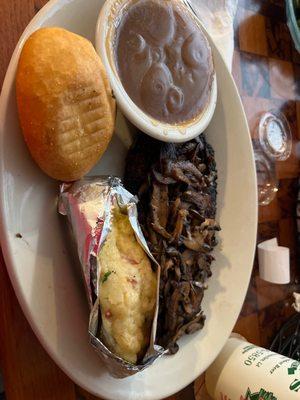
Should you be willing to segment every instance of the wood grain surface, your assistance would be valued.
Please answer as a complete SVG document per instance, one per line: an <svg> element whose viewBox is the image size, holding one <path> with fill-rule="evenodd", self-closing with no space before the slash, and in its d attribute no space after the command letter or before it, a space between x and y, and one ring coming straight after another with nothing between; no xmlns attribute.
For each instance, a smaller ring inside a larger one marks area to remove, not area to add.
<svg viewBox="0 0 300 400"><path fill-rule="evenodd" d="M233 64L233 74L243 101L253 139L257 139L256 124L261 112L274 108L281 110L289 119L293 135L293 156L285 162L276 164L276 171L279 182L278 197L268 206L259 209L258 242L276 236L281 244L290 247L292 280L289 285L273 285L259 279L256 258L246 299L235 329L254 343L261 344L267 347L279 328L293 312L291 306L293 290L300 290L300 272L299 257L297 252L295 211L297 191L297 179L299 175L299 158L296 152L298 142L300 138L300 91L299 87L300 57L293 45L285 21L284 2L279 0L239 0L239 7L235 22L235 48ZM75 385L56 365L46 353L32 331L22 312L10 282L1 253L0 256L0 366L3 373L7 400L96 400L96 398ZM19 37L30 20L46 2L45 0L0 0L0 83L1 87L10 58ZM199 377L195 382L179 393L169 398L169 400L207 400L203 377Z"/></svg>

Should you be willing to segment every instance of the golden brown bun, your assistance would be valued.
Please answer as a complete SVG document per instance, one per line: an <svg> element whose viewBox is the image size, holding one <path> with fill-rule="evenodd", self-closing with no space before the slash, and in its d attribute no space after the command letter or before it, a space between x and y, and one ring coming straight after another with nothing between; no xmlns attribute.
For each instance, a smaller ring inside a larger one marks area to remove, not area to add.
<svg viewBox="0 0 300 400"><path fill-rule="evenodd" d="M95 165L106 149L113 134L115 115L115 104L104 68L91 43L84 38L61 28L43 28L33 33L25 43L20 58L17 72L16 83L17 99L20 121L24 137L33 158L44 172L56 179L64 181L70 181L79 179L84 175Z"/></svg>

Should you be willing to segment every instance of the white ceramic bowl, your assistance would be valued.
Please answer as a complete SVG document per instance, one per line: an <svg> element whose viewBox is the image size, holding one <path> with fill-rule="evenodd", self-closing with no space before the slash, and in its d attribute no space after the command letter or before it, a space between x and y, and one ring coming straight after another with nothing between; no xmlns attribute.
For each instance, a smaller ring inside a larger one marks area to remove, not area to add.
<svg viewBox="0 0 300 400"><path fill-rule="evenodd" d="M97 51L100 55L104 64L115 96L119 107L127 118L137 127L142 131L159 140L169 142L184 142L197 136L205 130L209 124L213 116L215 110L217 98L217 81L216 74L214 74L209 102L199 117L187 123L175 125L170 125L154 119L142 111L131 99L128 95L123 86L116 70L111 52L110 40L114 35L113 29L115 20L120 17L120 12L122 8L129 0L106 0L100 12L97 23L95 41ZM199 20L195 16L188 7L183 2L183 5L200 26L209 43L211 43L211 39Z"/></svg>
<svg viewBox="0 0 300 400"><path fill-rule="evenodd" d="M256 240L257 218L257 201L255 169L250 138L244 113L233 79L217 49L212 45L218 78L218 100L213 118L206 132L208 142L214 147L218 171L218 189L217 216L222 228L219 236L221 244L214 253L216 260L212 266L213 274L203 300L203 308L207 317L204 329L179 341L180 349L176 355L162 358L147 370L130 378L118 380L111 377L88 342L88 308L79 270L66 233L66 221L59 218L56 208L58 184L43 174L32 160L22 137L18 121L15 93L15 76L18 59L24 42L30 33L43 26L60 26L84 36L93 41L97 17L104 0L51 0L29 24L16 47L7 72L0 97L0 240L9 275L21 306L30 324L41 343L59 366L79 385L99 397L114 400L158 400L171 395L186 386L201 374L214 360L224 345L234 326L244 300L251 274ZM92 172L100 174L122 174L127 151L136 132L124 119L119 118L113 140L104 156ZM21 233L23 238L16 237L16 233ZM23 332L14 332L17 336Z"/></svg>

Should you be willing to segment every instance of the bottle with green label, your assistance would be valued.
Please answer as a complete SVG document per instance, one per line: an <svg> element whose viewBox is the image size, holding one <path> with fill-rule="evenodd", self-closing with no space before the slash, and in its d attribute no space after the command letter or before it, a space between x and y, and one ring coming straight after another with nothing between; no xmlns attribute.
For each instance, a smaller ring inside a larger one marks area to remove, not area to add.
<svg viewBox="0 0 300 400"><path fill-rule="evenodd" d="M219 356L206 372L206 384L207 390L212 399L219 400L287 400L300 399L300 363L296 361L263 348L257 346L237 338L232 337L228 341Z"/></svg>

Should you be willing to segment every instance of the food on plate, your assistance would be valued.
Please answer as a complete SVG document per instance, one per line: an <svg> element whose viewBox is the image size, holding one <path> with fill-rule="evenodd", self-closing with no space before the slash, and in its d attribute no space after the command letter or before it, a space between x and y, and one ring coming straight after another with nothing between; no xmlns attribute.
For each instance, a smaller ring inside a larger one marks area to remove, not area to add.
<svg viewBox="0 0 300 400"><path fill-rule="evenodd" d="M107 148L113 133L115 117L115 104L104 68L91 43L85 38L60 28L43 28L33 33L24 44L19 61L16 79L16 91L20 123L24 137L33 158L44 172L56 179L66 181L72 181L80 178L88 172L97 162Z"/></svg>
<svg viewBox="0 0 300 400"><path fill-rule="evenodd" d="M148 248L137 219L136 198L124 188L118 177L101 177L86 177L79 181L62 184L59 199L59 212L68 217L75 239L90 310L88 330L91 344L103 361L112 375L119 378L131 375L144 369L157 359L165 350L155 343L157 325L158 303L158 285L160 273L160 267L153 257Z"/></svg>
<svg viewBox="0 0 300 400"><path fill-rule="evenodd" d="M179 124L186 123L200 117L208 105L210 100L214 71L211 48L198 22L185 6L177 0L168 1L152 0L137 0L126 3L121 11L112 41L114 63L123 86L134 103L146 113L155 119L168 124Z"/></svg>
<svg viewBox="0 0 300 400"><path fill-rule="evenodd" d="M108 236L99 255L99 259L101 271L99 292L102 321L102 333L104 341L113 352L129 362L134 363L144 355L149 343L156 302L156 273L152 270L150 260L138 242L131 226L127 215L122 213L119 207L115 207L112 213L111 231Z"/></svg>
<svg viewBox="0 0 300 400"><path fill-rule="evenodd" d="M201 306L207 279L211 276L211 264L214 258L211 253L217 242L216 233L220 228L216 220L217 172L214 157L214 151L202 135L191 141L181 144L162 143L139 133L136 143L128 153L125 175L125 185L132 193L137 194L140 200L138 204L139 220L151 252L161 267L160 294L158 328L158 343L173 353L178 350L177 340L184 334L193 333L203 327L205 319Z"/></svg>

